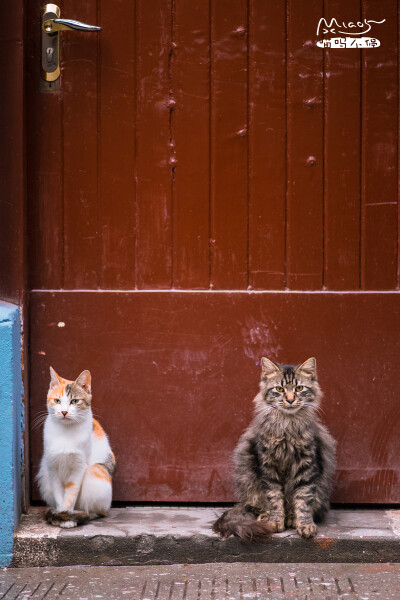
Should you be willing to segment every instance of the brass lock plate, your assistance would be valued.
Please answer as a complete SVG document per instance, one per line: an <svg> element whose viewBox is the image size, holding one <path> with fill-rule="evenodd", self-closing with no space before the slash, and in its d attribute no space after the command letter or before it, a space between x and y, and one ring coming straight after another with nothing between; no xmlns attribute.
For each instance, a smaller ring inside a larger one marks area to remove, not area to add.
<svg viewBox="0 0 400 600"><path fill-rule="evenodd" d="M41 38L42 42L41 55L41 91L56 91L60 90L60 64L59 57L60 53L59 44L59 35L58 31L50 34L45 32L41 26ZM47 4L42 8L41 21L41 25L50 19L56 19L60 18L60 8L54 4Z"/></svg>

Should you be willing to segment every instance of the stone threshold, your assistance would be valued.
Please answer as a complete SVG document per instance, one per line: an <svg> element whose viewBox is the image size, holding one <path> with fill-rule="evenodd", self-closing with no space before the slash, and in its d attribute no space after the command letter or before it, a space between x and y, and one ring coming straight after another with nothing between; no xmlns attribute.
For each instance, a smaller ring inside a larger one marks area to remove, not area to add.
<svg viewBox="0 0 400 600"><path fill-rule="evenodd" d="M28 514L22 516L20 524L14 536L14 548L13 567L69 566L76 565L107 566L149 565L233 562L286 563L367 563L400 562L400 509L339 509L331 510L325 522L319 526L318 533L314 539L306 540L300 538L293 529L272 536L268 542L261 544L245 544L233 538L221 541L211 530L211 523L222 513L223 509L212 507L164 507L135 507L113 508L107 518L95 520L74 529L59 529L46 524L43 518L44 508L31 508Z"/></svg>

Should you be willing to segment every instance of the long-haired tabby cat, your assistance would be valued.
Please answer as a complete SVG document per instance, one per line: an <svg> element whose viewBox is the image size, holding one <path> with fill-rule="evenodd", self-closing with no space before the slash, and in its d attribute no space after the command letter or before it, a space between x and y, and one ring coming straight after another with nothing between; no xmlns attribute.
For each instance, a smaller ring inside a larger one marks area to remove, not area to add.
<svg viewBox="0 0 400 600"><path fill-rule="evenodd" d="M328 509L335 463L335 442L324 425L320 422L317 412L323 394L318 383L315 358L311 358L299 365L280 365L262 357L262 373L259 393L255 398L255 415L253 421L240 439L234 453L235 481L240 497L240 502L221 516L213 525L213 530L223 538L233 535L245 541L260 541L270 536L272 532L281 532L287 527L294 527L300 536L308 538L316 534L315 521L320 521Z"/></svg>
<svg viewBox="0 0 400 600"><path fill-rule="evenodd" d="M98 516L106 516L111 504L112 494L112 476L115 466L115 460L107 436L98 421L93 418L91 407L91 376L89 371L84 370L74 382L61 377L50 366L50 385L47 396L47 416L44 428L44 451L38 475L38 482L42 498L50 508L47 512L46 519L52 525L68 528Z"/></svg>

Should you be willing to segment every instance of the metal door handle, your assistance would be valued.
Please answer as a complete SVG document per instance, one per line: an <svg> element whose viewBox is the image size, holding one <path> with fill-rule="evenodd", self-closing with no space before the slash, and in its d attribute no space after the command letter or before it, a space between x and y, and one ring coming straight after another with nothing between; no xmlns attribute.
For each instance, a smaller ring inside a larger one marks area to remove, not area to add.
<svg viewBox="0 0 400 600"><path fill-rule="evenodd" d="M95 31L99 31L103 28L96 26L90 25L76 20L66 19L61 19L57 18L55 19L50 19L44 22L42 26L43 31L49 34L65 30Z"/></svg>
<svg viewBox="0 0 400 600"><path fill-rule="evenodd" d="M60 55L59 32L67 30L75 30L91 32L96 32L101 31L102 27L90 25L74 20L61 18L61 12L59 7L55 4L47 4L42 7L41 28L42 42L41 65L42 84L41 89L44 91L56 91L60 89Z"/></svg>

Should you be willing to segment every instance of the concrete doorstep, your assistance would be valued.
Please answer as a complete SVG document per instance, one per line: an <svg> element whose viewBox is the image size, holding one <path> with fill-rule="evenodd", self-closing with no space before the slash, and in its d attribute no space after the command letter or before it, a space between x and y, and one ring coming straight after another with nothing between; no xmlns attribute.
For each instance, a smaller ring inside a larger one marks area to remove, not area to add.
<svg viewBox="0 0 400 600"><path fill-rule="evenodd" d="M32 508L28 515L23 515L18 529L15 533L13 567L69 566L76 565L108 566L155 565L225 562L290 563L363 563L400 562L400 510L353 509L331 510L325 522L319 526L317 537L309 540L301 539L293 529L273 536L268 542L261 544L244 544L233 538L221 540L211 531L211 524L224 509L189 507L127 507L111 509L109 516L73 529L60 529L46 524L43 518L44 508Z"/></svg>

